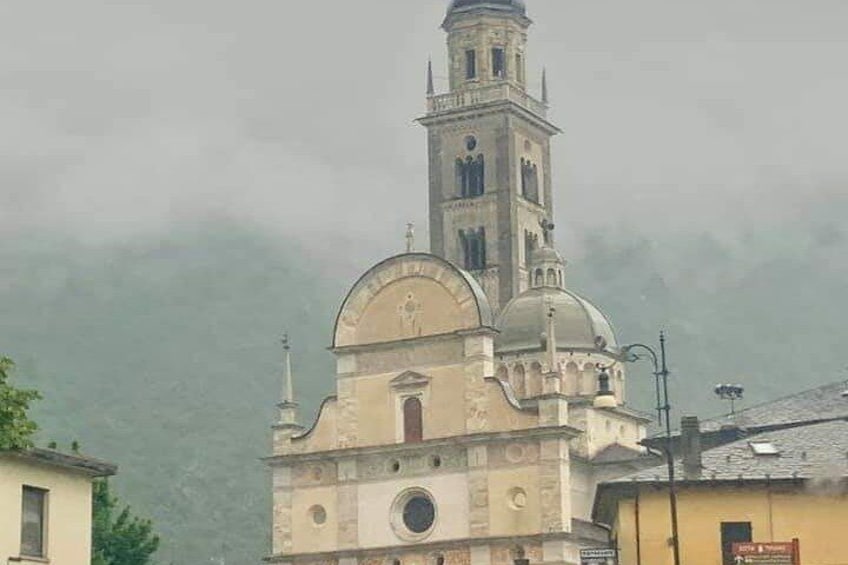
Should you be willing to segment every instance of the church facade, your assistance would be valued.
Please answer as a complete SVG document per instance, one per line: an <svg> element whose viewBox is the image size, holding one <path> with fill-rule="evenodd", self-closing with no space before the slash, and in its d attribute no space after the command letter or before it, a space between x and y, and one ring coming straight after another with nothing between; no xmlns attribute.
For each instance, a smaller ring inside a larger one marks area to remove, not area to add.
<svg viewBox="0 0 848 565"><path fill-rule="evenodd" d="M448 36L450 92L436 94L430 70L427 114L419 121L428 129L431 252L396 255L369 269L353 286L338 312L331 349L337 361L336 392L325 399L312 426L300 426L288 370L270 458L273 488L272 563L300 565L505 565L519 558L546 564L578 564L579 549L608 545L608 532L590 521L596 483L639 469L647 458L639 444L649 419L626 407L625 376L612 326L601 310L566 288L565 263L553 244L550 139L559 130L547 120L547 87L538 100L527 91L525 52L530 21L520 0L453 0L442 25Z"/></svg>

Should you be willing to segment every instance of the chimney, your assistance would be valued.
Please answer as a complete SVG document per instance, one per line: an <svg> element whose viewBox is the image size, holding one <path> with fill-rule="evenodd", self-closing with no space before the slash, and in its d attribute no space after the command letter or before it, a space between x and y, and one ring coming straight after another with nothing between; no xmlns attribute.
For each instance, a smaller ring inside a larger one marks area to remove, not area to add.
<svg viewBox="0 0 848 565"><path fill-rule="evenodd" d="M702 463L702 456L700 426L698 417L691 417L687 416L682 418L681 427L681 431L682 455L685 479L699 479L703 468Z"/></svg>

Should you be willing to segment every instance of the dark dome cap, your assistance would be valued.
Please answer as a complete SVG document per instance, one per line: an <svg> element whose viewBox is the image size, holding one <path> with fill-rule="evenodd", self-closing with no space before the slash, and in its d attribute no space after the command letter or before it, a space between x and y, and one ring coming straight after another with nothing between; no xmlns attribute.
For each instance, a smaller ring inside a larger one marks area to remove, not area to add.
<svg viewBox="0 0 848 565"><path fill-rule="evenodd" d="M452 0L447 12L449 16L454 13L466 11L476 8L486 8L505 11L510 11L522 15L526 15L526 8L524 0Z"/></svg>

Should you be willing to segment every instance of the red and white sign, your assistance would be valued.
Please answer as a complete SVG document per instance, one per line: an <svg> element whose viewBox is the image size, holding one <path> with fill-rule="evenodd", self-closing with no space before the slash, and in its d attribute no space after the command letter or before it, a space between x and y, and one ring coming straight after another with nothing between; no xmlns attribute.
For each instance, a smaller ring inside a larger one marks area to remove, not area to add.
<svg viewBox="0 0 848 565"><path fill-rule="evenodd" d="M733 553L737 565L801 565L799 541L797 539L790 542L765 542L737 543L733 544Z"/></svg>

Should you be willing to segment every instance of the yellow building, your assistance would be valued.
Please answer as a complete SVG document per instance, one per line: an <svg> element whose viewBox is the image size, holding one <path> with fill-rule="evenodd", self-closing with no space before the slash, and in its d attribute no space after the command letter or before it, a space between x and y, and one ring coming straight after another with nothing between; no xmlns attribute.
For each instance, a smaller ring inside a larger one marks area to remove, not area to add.
<svg viewBox="0 0 848 565"><path fill-rule="evenodd" d="M759 433L700 453L700 432L692 419L683 427L681 460L676 464L680 555L684 565L731 565L735 563L731 550L734 542L786 542L799 539L802 565L848 565L848 545L844 542L848 527L848 400L835 393L828 406L844 403L841 416L793 423L783 421L777 430ZM662 466L599 485L594 512L595 521L610 525L621 552L621 565L663 565L672 563L670 512L666 467ZM775 412L771 418L785 418L786 413Z"/></svg>
<svg viewBox="0 0 848 565"><path fill-rule="evenodd" d="M113 475L117 469L112 465L76 455L69 455L50 450L32 449L20 452L0 452L0 564L14 564L89 565L91 561L92 515L92 482L95 478Z"/></svg>

